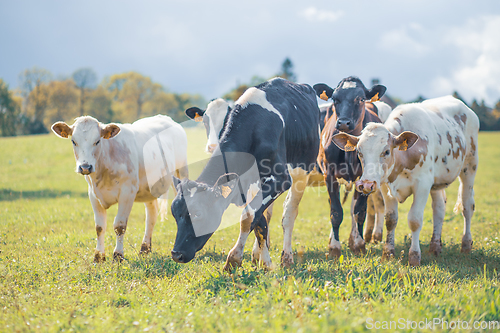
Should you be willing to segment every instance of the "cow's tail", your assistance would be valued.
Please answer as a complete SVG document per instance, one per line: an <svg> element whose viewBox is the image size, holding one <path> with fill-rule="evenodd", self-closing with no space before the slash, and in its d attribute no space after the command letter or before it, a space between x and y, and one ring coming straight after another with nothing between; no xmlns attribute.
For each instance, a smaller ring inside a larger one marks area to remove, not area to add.
<svg viewBox="0 0 500 333"><path fill-rule="evenodd" d="M457 201L454 208L454 213L457 214L458 214L463 211L462 191L462 186L463 186L462 182L460 182L458 193Z"/></svg>
<svg viewBox="0 0 500 333"><path fill-rule="evenodd" d="M350 182L349 184L345 184L344 189L344 195L342 201L342 205L344 205L347 200L349 194L352 190L352 183Z"/></svg>

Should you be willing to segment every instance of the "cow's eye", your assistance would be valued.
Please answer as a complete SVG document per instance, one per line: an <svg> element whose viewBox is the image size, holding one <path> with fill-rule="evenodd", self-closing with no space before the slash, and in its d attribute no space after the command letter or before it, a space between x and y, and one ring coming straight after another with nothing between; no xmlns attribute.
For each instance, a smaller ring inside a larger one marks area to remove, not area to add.
<svg viewBox="0 0 500 333"><path fill-rule="evenodd" d="M388 149L384 151L381 155L382 157L386 157L389 156L390 152L390 150Z"/></svg>
<svg viewBox="0 0 500 333"><path fill-rule="evenodd" d="M73 140L71 140L73 145L76 146L77 146L76 142Z"/></svg>
<svg viewBox="0 0 500 333"><path fill-rule="evenodd" d="M97 140L99 141L95 142L94 146L97 146L100 142L100 140Z"/></svg>

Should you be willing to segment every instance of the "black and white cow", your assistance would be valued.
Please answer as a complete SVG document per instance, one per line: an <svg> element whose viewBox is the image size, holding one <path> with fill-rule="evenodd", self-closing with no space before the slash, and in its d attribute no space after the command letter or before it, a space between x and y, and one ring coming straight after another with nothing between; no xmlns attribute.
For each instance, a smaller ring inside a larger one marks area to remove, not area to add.
<svg viewBox="0 0 500 333"><path fill-rule="evenodd" d="M383 85L375 85L369 91L357 77L349 77L342 80L335 89L325 84L315 84L314 88L318 96L323 100L333 99L333 113L327 118L325 126L321 134L321 142L318 161L324 175L330 199L330 215L332 226L329 247L329 257L340 257L341 249L339 238L339 228L343 218L343 211L341 203L339 190L341 181L345 183L353 183L362 173L361 164L355 152L344 151L338 148L332 141L334 135L340 132L350 133L354 135L359 135L364 127L370 122L381 122L376 113L376 107L369 101L375 101L385 93L386 89ZM367 208L367 196L355 191L353 198L351 213L352 217L352 227L349 242L349 246L353 252L365 251L365 243L362 237ZM383 209L383 202L379 201L377 207ZM381 210L379 217L383 214Z"/></svg>
<svg viewBox="0 0 500 333"><path fill-rule="evenodd" d="M236 102L234 107L227 113L220 136L219 145L200 176L196 181L183 180L178 186L178 193L172 204L172 213L176 220L178 229L172 256L175 261L186 263L193 259L197 251L201 250L213 233L209 232L203 235L197 235L195 229L204 224L212 224L219 225L223 213L230 203L247 206L241 220L240 235L237 243L230 252L226 264L226 268L241 265L244 245L249 233L254 229L259 242L259 262L268 268L272 267L267 241L268 226L263 214L265 210L280 194L289 189L293 193L286 199L294 202L290 206L295 208L288 213L289 217L283 219L283 227L285 235L284 247L289 251L282 254L282 262L291 252L291 235L295 218L298 212L298 206L310 173L314 170L319 147L319 111L314 90L308 85L295 83L279 78L275 78L260 85L248 89ZM240 176L248 169L240 160L230 158L239 154L248 154L254 159L258 169L258 178L254 184ZM258 185L260 196L251 195L252 189ZM254 199L260 197L261 201Z"/></svg>

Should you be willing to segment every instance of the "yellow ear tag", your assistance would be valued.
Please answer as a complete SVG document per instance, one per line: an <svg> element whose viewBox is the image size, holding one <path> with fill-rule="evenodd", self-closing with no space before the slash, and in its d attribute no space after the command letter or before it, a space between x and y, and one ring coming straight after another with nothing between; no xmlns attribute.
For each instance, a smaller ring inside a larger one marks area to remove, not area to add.
<svg viewBox="0 0 500 333"><path fill-rule="evenodd" d="M380 100L379 95L379 93L377 93L371 98L370 102L380 101L378 100Z"/></svg>
<svg viewBox="0 0 500 333"><path fill-rule="evenodd" d="M356 147L355 145L354 145L349 141L348 140L344 147L344 149L346 152L355 151Z"/></svg>
<svg viewBox="0 0 500 333"><path fill-rule="evenodd" d="M197 113L196 114L194 120L197 122L201 122L203 121L203 117L201 116Z"/></svg>
<svg viewBox="0 0 500 333"><path fill-rule="evenodd" d="M221 188L222 196L225 198L227 198L231 192L232 191L230 187L228 186L222 186Z"/></svg>
<svg viewBox="0 0 500 333"><path fill-rule="evenodd" d="M406 151L408 148L408 144L406 138L400 146L399 145L399 150L404 151Z"/></svg>
<svg viewBox="0 0 500 333"><path fill-rule="evenodd" d="M323 100L327 101L328 100L328 96L326 95L326 91L323 91L320 95L319 97Z"/></svg>

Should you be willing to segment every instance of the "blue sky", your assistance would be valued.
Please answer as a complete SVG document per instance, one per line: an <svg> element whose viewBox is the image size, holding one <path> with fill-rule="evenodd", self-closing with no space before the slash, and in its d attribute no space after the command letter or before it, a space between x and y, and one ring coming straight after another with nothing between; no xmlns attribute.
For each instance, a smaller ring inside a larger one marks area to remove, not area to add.
<svg viewBox="0 0 500 333"><path fill-rule="evenodd" d="M430 98L448 94L457 89L466 99L485 99L490 106L500 100L500 1L413 0L347 1L155 1L4 1L0 2L0 76L13 88L17 87L19 74L22 70L36 66L48 69L57 77L67 75L82 67L92 67L101 79L107 75L133 70L149 76L173 92L199 93L209 100L227 92L239 82L247 82L255 75L269 77L276 73L285 57L292 58L299 81L311 84L322 82L335 86L343 77L357 75L368 85L373 77L378 77L392 95L409 101L420 95Z"/></svg>

